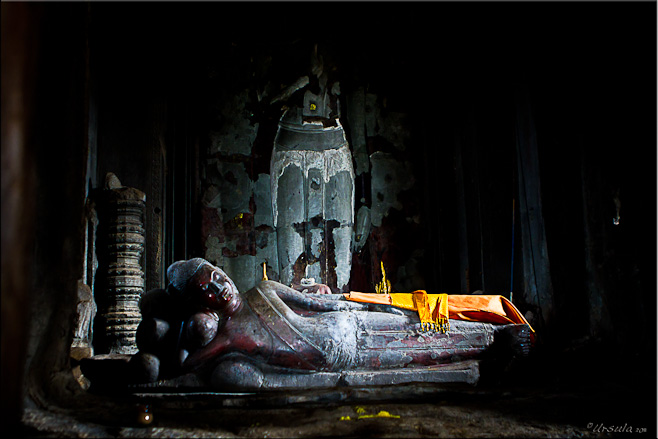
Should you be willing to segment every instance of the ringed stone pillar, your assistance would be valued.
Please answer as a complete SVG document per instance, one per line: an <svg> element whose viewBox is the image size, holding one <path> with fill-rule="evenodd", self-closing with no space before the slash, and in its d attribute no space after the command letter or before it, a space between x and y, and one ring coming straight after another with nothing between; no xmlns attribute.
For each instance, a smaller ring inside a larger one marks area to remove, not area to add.
<svg viewBox="0 0 658 439"><path fill-rule="evenodd" d="M144 273L141 262L145 246L144 214L146 197L144 193L138 189L122 186L116 175L109 173L106 179L106 186L103 194L104 208L104 228L107 247L99 251L105 251L105 283L105 295L101 312L104 334L103 351L112 354L133 354L138 351L135 337L137 328L142 318L139 308L139 301L145 289Z"/></svg>

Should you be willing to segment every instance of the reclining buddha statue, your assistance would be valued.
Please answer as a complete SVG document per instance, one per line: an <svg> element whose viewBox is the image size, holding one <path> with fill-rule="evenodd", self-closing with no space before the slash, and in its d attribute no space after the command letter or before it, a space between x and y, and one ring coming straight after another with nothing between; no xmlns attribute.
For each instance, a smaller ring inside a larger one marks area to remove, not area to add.
<svg viewBox="0 0 658 439"><path fill-rule="evenodd" d="M424 292L389 294L364 293L326 294L331 291L319 284L300 291L274 281L265 280L246 292L239 292L233 282L221 269L200 258L173 263L168 270L169 285L167 290L152 290L141 300L143 319L137 331L138 353L130 360L139 373L141 384L160 383L220 390L257 390L391 384L421 382L478 382L478 360L490 355L526 355L534 339L534 331L513 305L500 296L469 296L429 295Z"/></svg>

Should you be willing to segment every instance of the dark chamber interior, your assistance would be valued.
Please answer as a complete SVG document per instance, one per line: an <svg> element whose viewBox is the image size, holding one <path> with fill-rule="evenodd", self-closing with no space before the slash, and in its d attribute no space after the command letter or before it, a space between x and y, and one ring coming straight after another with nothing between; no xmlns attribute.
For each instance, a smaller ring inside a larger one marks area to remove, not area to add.
<svg viewBox="0 0 658 439"><path fill-rule="evenodd" d="M650 2L602 3L268 3L102 3L2 4L2 219L2 326L3 408L19 423L23 406L74 412L85 401L87 421L116 402L86 394L73 379L69 354L78 280L90 273L88 249L97 250L86 236L89 203L103 188L106 173L114 172L124 185L146 192L144 271L147 289L163 287L168 264L195 256L212 259L247 285L269 253L274 230L264 219L263 178L269 178L270 156L283 104L270 102L282 89L310 71L311 54L316 46L331 80L340 81L341 118L357 164L368 168L356 176L356 209L367 204L377 216L363 251L353 257L350 289L367 292L379 281L381 260L396 290L513 295L514 301L539 333L538 346L524 364L493 380L495 389L549 389L569 397L554 419L586 428L587 423L632 424L655 432L656 152L656 4ZM355 100L361 96L366 121L355 125ZM588 406L582 419L564 407L578 407L583 394ZM549 401L527 398L544 412L554 410ZM497 404L483 395L476 406Z"/></svg>

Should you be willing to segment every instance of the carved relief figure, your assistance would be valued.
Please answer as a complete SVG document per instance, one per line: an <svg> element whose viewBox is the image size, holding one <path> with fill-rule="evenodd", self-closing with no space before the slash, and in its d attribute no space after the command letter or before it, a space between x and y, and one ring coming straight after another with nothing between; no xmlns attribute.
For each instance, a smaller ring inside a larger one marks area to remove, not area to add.
<svg viewBox="0 0 658 439"><path fill-rule="evenodd" d="M79 282L78 287L78 299L76 320L75 329L72 347L91 347L91 342L93 338L93 327L92 323L97 311L97 307L92 294L90 287L82 282Z"/></svg>

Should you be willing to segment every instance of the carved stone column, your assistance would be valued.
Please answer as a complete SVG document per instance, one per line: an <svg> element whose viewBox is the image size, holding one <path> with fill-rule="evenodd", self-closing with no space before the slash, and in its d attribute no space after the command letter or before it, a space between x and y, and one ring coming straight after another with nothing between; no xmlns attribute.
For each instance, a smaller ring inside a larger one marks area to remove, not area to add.
<svg viewBox="0 0 658 439"><path fill-rule="evenodd" d="M103 351L112 354L133 354L137 352L135 334L142 317L139 308L139 302L145 288L144 274L141 261L145 246L145 232L143 224L146 195L140 190L123 186L115 175L110 173L107 177L104 195L104 218L100 219L105 223L104 229L107 246L103 267L105 271L105 296L101 313L104 330Z"/></svg>

